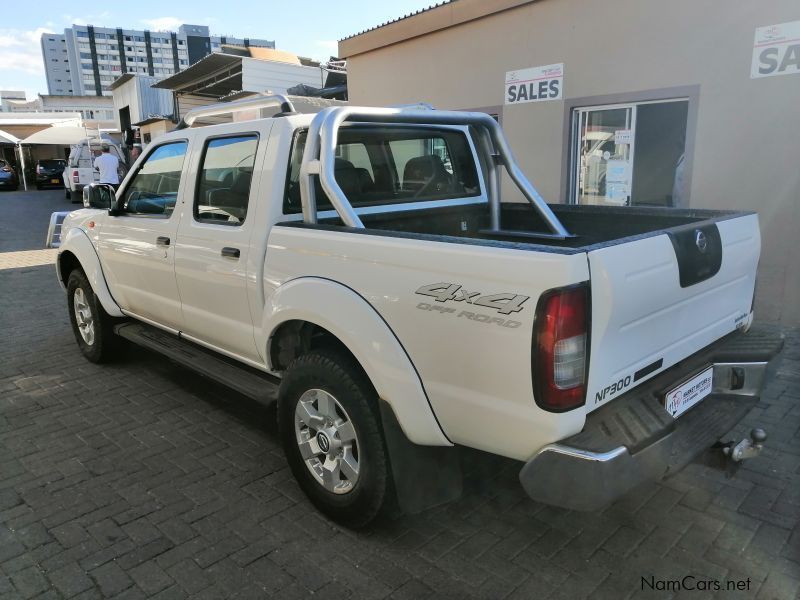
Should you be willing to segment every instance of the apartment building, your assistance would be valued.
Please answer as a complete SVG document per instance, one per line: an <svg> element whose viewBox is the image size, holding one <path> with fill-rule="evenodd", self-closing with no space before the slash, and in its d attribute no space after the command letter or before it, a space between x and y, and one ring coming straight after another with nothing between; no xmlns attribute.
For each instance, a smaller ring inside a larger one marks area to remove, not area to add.
<svg viewBox="0 0 800 600"><path fill-rule="evenodd" d="M224 44L232 45L274 48L274 41L223 36L211 36L207 26L191 25L182 25L177 32L155 32L117 28L95 27L91 25L74 25L62 34L42 33L41 44L48 85L48 91L50 95L111 96L111 83L124 73L141 74L159 78L171 76L211 53L220 52Z"/></svg>

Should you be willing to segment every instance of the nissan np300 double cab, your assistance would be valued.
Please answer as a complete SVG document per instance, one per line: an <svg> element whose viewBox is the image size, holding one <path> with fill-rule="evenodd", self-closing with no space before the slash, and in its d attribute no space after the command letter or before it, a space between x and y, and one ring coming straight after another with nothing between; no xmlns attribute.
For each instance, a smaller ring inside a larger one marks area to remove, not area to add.
<svg viewBox="0 0 800 600"><path fill-rule="evenodd" d="M327 107L316 114L297 114L287 97L269 96L190 111L181 128L156 140L138 160L117 191L98 183L85 189L84 206L65 219L57 264L78 346L88 360L99 362L116 357L119 340L134 341L253 397L276 401L282 442L294 476L317 507L336 520L355 527L370 522L393 497L406 512L456 497L461 489L457 447L466 446L520 461L520 483L538 501L575 509L600 509L641 482L665 477L720 440L757 401L769 363L783 345L779 336L750 331L760 240L757 214L744 212L547 205L516 164L499 126L488 114L408 108ZM270 108L279 111L271 117L209 126L189 127L208 115ZM757 455L766 435L756 430L751 437L721 445L731 462ZM527 202L502 202L500 180L503 186Z"/></svg>

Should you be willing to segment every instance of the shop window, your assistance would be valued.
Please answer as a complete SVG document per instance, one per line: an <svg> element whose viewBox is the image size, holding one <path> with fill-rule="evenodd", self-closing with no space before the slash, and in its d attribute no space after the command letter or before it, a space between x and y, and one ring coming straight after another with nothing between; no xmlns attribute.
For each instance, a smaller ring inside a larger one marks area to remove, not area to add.
<svg viewBox="0 0 800 600"><path fill-rule="evenodd" d="M570 201L579 204L626 206L688 206L688 192L684 181L686 132L688 112L688 99L578 108L573 110L572 121L570 184Z"/></svg>

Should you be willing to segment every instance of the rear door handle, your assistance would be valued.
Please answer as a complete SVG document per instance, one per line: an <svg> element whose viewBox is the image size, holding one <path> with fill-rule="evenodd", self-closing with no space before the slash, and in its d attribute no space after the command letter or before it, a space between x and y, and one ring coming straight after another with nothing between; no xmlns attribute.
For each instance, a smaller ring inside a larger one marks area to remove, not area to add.
<svg viewBox="0 0 800 600"><path fill-rule="evenodd" d="M165 236L158 236L156 240L156 244L159 246L169 246L170 244L170 238Z"/></svg>
<svg viewBox="0 0 800 600"><path fill-rule="evenodd" d="M221 251L221 256L227 258L238 259L240 256L240 251L238 248L228 247L223 247Z"/></svg>

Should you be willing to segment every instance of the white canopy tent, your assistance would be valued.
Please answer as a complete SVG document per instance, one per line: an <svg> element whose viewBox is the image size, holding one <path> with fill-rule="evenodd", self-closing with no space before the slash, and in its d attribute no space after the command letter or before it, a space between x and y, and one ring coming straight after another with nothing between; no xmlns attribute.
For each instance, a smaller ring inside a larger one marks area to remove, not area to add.
<svg viewBox="0 0 800 600"><path fill-rule="evenodd" d="M89 137L99 137L93 135L94 132L83 127L61 126L54 126L36 132L21 141L22 144L31 145L56 145L71 146L76 144Z"/></svg>
<svg viewBox="0 0 800 600"><path fill-rule="evenodd" d="M27 190L27 180L25 174L25 163L24 154L22 150L22 145L46 145L73 146L88 138L97 139L97 143L101 143L100 135L93 131L83 127L55 123L50 127L38 131L21 140L17 139L16 144L19 154L22 167L22 176L24 189Z"/></svg>
<svg viewBox="0 0 800 600"><path fill-rule="evenodd" d="M0 143L11 144L15 145L19 143L19 138L5 131L0 130Z"/></svg>

